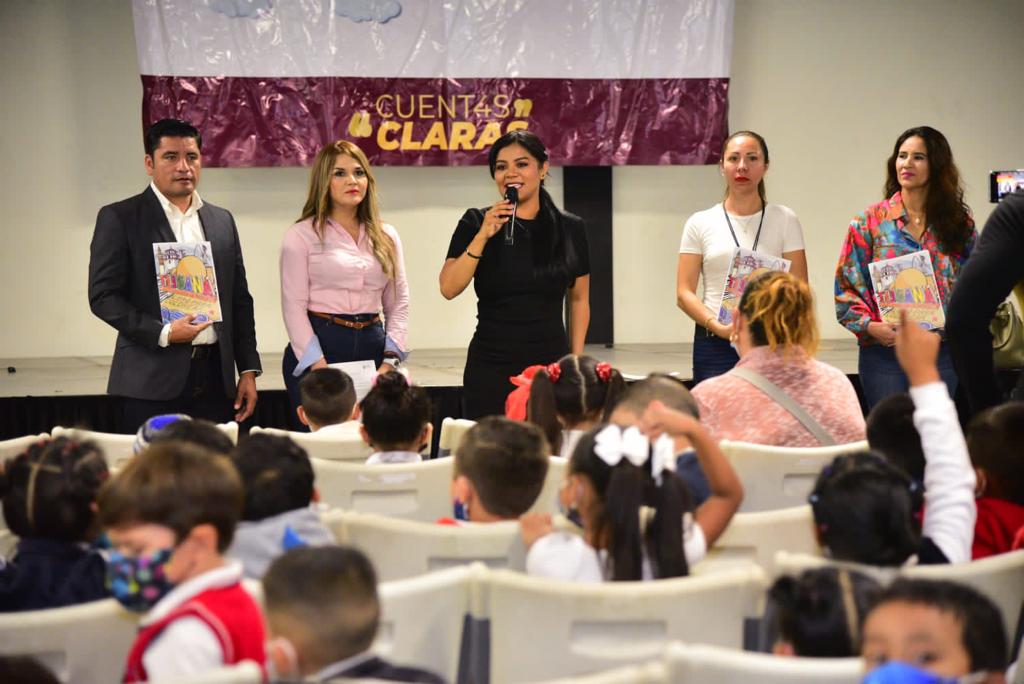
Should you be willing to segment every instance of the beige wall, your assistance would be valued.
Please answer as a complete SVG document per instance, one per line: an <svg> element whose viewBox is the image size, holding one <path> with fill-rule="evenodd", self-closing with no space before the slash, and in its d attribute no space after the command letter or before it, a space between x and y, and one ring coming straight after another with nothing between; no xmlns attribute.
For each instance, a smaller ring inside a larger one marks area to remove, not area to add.
<svg viewBox="0 0 1024 684"><path fill-rule="evenodd" d="M846 335L833 321L830 292L835 259L850 216L879 198L883 163L898 132L909 126L928 122L947 134L968 185L968 200L980 220L988 216L987 175L989 168L1024 166L1024 92L1012 66L1024 13L1021 2L960 2L952 0L825 2L818 0L737 0L730 119L732 128L752 128L765 134L771 149L770 198L794 208L802 220L824 337ZM86 296L88 247L97 208L138 191L145 185L139 130L141 98L129 0L0 3L0 123L2 229L0 358L110 354L114 332L89 313ZM615 292L617 342L684 341L692 327L674 305L676 250L684 217L717 201L722 189L715 167L623 167L614 169ZM451 231L465 207L489 203L494 192L484 168L395 168L378 168L385 218L399 229L404 240L413 304L410 341L418 348L465 346L473 330L474 302L470 293L448 303L437 292L436 277ZM239 224L254 297L261 351L280 351L286 340L279 312L277 258L280 238L302 203L307 173L303 169L206 169L200 186L204 197L233 211ZM556 171L551 191L561 199L561 174Z"/></svg>

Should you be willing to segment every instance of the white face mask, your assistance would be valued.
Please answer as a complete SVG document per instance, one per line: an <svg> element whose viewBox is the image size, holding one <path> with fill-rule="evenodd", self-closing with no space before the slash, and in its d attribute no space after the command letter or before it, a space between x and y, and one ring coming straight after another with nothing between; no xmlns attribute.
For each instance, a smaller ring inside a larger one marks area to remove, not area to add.
<svg viewBox="0 0 1024 684"><path fill-rule="evenodd" d="M265 644L267 678L269 682L292 681L300 680L302 676L297 652L293 645L287 638L279 636L271 639Z"/></svg>

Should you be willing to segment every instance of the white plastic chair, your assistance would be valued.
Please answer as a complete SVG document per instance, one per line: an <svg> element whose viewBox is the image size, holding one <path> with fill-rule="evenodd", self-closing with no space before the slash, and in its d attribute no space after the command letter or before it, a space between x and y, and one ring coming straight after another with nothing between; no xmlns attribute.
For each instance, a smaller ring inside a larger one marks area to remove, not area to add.
<svg viewBox="0 0 1024 684"><path fill-rule="evenodd" d="M725 648L711 645L674 643L666 649L665 658L667 665L669 682L713 682L717 684L748 684L753 681L762 684L855 684L861 681L864 673L863 661L858 658L818 658L784 657Z"/></svg>
<svg viewBox="0 0 1024 684"><path fill-rule="evenodd" d="M15 457L26 450L30 446L38 441L47 439L51 436L46 432L35 435L29 435L21 437L0 441L0 461Z"/></svg>
<svg viewBox="0 0 1024 684"><path fill-rule="evenodd" d="M457 449L465 433L476 424L476 421L465 419L459 419L447 417L442 420L438 449L438 456L441 457L452 455Z"/></svg>
<svg viewBox="0 0 1024 684"><path fill-rule="evenodd" d="M524 570L526 549L520 538L518 521L513 521L455 526L400 519L374 514L332 510L322 516L323 522L331 529L339 543L353 546L359 549L371 559L381 582L418 576L436 570L479 561L490 567Z"/></svg>
<svg viewBox="0 0 1024 684"><path fill-rule="evenodd" d="M821 469L839 455L868 449L866 441L826 447L804 448L790 448L722 440L720 446L741 480L745 493L739 512L751 512L773 510L805 504Z"/></svg>
<svg viewBox="0 0 1024 684"><path fill-rule="evenodd" d="M110 470L119 469L134 456L133 448L136 436L95 431L79 428L66 428L58 426L51 431L54 438L62 436L79 441L93 441L101 448ZM233 443L237 443L238 429L238 424L233 421L215 426L230 438Z"/></svg>
<svg viewBox="0 0 1024 684"><path fill-rule="evenodd" d="M631 665L585 675L547 680L538 684L671 684L667 668L663 662L652 662L644 664Z"/></svg>
<svg viewBox="0 0 1024 684"><path fill-rule="evenodd" d="M488 571L486 602L491 629L491 683L532 682L548 678L578 675L658 658L670 640L700 641L735 648L744 646L744 619L761 616L767 578L758 566L728 569L713 575L641 582L613 582L598 584L580 584L527 576L505 570Z"/></svg>
<svg viewBox="0 0 1024 684"><path fill-rule="evenodd" d="M558 513L560 509L558 498L559 492L568 470L568 459L556 456L550 456L548 469L542 489L536 501L528 512Z"/></svg>
<svg viewBox="0 0 1024 684"><path fill-rule="evenodd" d="M14 613L0 614L0 654L29 656L48 667L61 681L85 684L107 684L121 680L127 653L135 637L138 616L125 610L113 598L67 607Z"/></svg>
<svg viewBox="0 0 1024 684"><path fill-rule="evenodd" d="M738 563L755 562L771 577L775 575L775 555L779 550L821 556L821 550L814 536L813 513L809 504L779 510L736 514L722 535L709 550L705 558L690 569L692 574L697 575L715 572Z"/></svg>
<svg viewBox="0 0 1024 684"><path fill-rule="evenodd" d="M456 682L458 672L465 616L480 612L478 592L473 590L480 580L475 578L488 571L479 564L448 569L409 579L381 583L378 588L381 605L380 627L373 649L382 657L395 664L420 667L440 675L448 681Z"/></svg>
<svg viewBox="0 0 1024 684"><path fill-rule="evenodd" d="M373 452L372 448L362 440L357 431L350 434L331 431L321 431L313 433L296 432L272 428L252 427L249 435L266 434L287 437L293 440L306 451L310 458L353 463L364 463Z"/></svg>
<svg viewBox="0 0 1024 684"><path fill-rule="evenodd" d="M207 672L186 677L180 677L175 680L180 684L262 684L264 680L263 671L260 665L253 661L243 661L235 665L222 667Z"/></svg>
<svg viewBox="0 0 1024 684"><path fill-rule="evenodd" d="M449 457L416 463L365 465L311 458L321 502L332 507L428 522L452 515L452 505L450 494L453 458Z"/></svg>

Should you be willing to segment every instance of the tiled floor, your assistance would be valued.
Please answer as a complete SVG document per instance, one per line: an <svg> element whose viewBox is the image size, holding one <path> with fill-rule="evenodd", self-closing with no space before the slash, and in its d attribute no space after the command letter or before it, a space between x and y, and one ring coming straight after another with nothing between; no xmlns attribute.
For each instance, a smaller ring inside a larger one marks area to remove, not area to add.
<svg viewBox="0 0 1024 684"><path fill-rule="evenodd" d="M0 397L104 395L110 364L110 357L59 357L55 358L0 359ZM610 363L628 376L642 376L653 371L676 372L684 379L691 377L692 345L688 344L623 344L608 348L601 345L587 346L587 353ZM414 351L407 365L415 382L425 386L459 386L462 382L462 372L465 360L466 349L426 349ZM851 375L857 372L856 342L852 340L823 340L817 357ZM281 353L262 354L264 374L257 382L260 389L279 390L284 388L281 372Z"/></svg>

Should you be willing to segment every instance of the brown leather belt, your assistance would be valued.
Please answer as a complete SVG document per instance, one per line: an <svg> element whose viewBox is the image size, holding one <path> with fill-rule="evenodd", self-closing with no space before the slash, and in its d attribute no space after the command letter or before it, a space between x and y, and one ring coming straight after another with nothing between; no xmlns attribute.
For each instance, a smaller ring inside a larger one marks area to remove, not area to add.
<svg viewBox="0 0 1024 684"><path fill-rule="evenodd" d="M369 320L363 321L352 321L341 317L326 313L309 311L310 315L325 319L335 324L352 329L361 330L371 326L379 322L380 318L379 314L374 314Z"/></svg>

